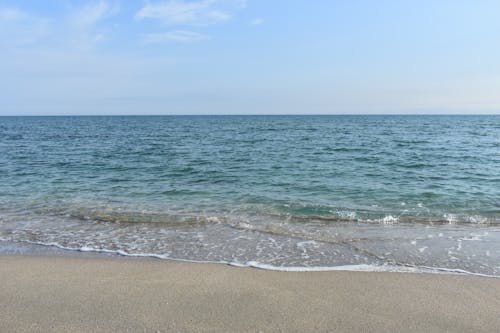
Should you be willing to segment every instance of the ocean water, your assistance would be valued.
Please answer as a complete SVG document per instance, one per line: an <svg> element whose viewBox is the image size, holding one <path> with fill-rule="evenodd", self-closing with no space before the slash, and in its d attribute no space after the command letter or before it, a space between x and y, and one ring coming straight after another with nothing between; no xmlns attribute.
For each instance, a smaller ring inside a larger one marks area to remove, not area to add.
<svg viewBox="0 0 500 333"><path fill-rule="evenodd" d="M500 116L136 116L104 117L0 117L0 253L6 243L21 247L30 243L72 250L105 252L193 261L217 262L285 270L317 270L347 267L372 270L451 271L500 276Z"/></svg>

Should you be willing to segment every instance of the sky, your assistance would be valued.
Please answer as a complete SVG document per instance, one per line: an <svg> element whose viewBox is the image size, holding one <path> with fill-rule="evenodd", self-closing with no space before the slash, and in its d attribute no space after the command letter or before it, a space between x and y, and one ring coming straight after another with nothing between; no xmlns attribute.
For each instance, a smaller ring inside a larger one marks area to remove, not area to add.
<svg viewBox="0 0 500 333"><path fill-rule="evenodd" d="M500 1L492 0L392 0L106 0L88 1L66 0L0 0L0 115L231 114L377 114L438 113L500 114Z"/></svg>

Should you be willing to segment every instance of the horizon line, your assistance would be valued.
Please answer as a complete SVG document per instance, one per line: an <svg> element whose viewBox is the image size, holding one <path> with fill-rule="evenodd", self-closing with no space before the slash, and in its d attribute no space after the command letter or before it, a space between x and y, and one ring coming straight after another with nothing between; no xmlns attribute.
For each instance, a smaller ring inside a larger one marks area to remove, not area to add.
<svg viewBox="0 0 500 333"><path fill-rule="evenodd" d="M234 113L220 114L18 114L20 115L10 114L0 115L0 117L122 117L126 116L137 117L145 116L143 117L182 116L500 116L500 112L498 113L333 113L329 114L325 113L310 114L300 113L250 113L238 114Z"/></svg>

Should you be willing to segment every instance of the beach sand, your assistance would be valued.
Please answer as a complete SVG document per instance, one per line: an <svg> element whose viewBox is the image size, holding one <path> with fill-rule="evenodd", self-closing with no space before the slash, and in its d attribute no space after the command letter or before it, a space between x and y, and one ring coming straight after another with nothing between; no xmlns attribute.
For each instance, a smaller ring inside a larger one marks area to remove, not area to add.
<svg viewBox="0 0 500 333"><path fill-rule="evenodd" d="M0 332L274 332L500 332L500 279L468 276L429 274L347 272L278 272L211 264L201 264L142 259L15 256L0 256Z"/></svg>

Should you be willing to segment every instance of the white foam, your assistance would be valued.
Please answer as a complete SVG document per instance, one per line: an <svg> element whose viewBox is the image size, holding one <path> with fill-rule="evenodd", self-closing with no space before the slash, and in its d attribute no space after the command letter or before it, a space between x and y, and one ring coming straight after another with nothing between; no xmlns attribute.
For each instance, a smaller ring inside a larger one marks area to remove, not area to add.
<svg viewBox="0 0 500 333"><path fill-rule="evenodd" d="M469 221L472 223L480 224L484 224L488 222L488 219L485 217L478 215L474 215L469 217Z"/></svg>
<svg viewBox="0 0 500 333"><path fill-rule="evenodd" d="M488 236L488 232L484 232L483 234L473 233L470 234L471 237L467 237L461 238L461 240L466 241L482 241L483 237L484 237Z"/></svg>
<svg viewBox="0 0 500 333"><path fill-rule="evenodd" d="M330 210L330 212L335 214L339 216L339 217L351 219L355 219L357 217L357 213L353 211L334 211Z"/></svg>
<svg viewBox="0 0 500 333"><path fill-rule="evenodd" d="M63 250L112 254L130 257L142 257L168 260L184 262L201 263L224 264L236 267L247 267L267 270L287 272L315 272L338 271L382 272L417 273L457 274L462 275L469 275L496 278L500 278L499 276L475 273L460 269L423 266L399 265L372 265L368 264L350 265L328 266L276 266L268 264L260 263L256 261L250 261L243 263L238 262L218 261L188 260L189 259L173 258L166 255L151 253L130 253L120 250L98 249L87 247L76 248L66 247L54 242L49 243L28 241L22 241L22 242L36 245L49 246L55 247ZM4 240L0 237L0 241Z"/></svg>
<svg viewBox="0 0 500 333"><path fill-rule="evenodd" d="M425 246L420 248L417 250L421 253L425 252L425 250L429 247Z"/></svg>
<svg viewBox="0 0 500 333"><path fill-rule="evenodd" d="M221 221L218 217L212 216L211 217L207 217L207 222L216 223L221 223Z"/></svg>
<svg viewBox="0 0 500 333"><path fill-rule="evenodd" d="M458 216L455 214L444 214L443 217L447 220L449 224L455 224L458 220Z"/></svg>
<svg viewBox="0 0 500 333"><path fill-rule="evenodd" d="M375 272L409 272L414 273L418 272L418 268L412 267L387 266L383 265L379 266L375 265L362 264L358 265L325 266L304 267L302 266L274 266L272 265L259 263L255 261L250 261L245 263L233 262L229 263L229 265L237 267L250 267L268 270L287 272L313 272L336 271L352 271Z"/></svg>
<svg viewBox="0 0 500 333"><path fill-rule="evenodd" d="M389 215L385 217L382 220L382 222L385 224L393 224L398 222L399 221L397 217L393 217L392 215Z"/></svg>
<svg viewBox="0 0 500 333"><path fill-rule="evenodd" d="M372 272L387 272L410 273L423 273L446 274L471 275L485 277L500 278L500 276L497 276L471 272L460 269L447 268L423 266L407 266L385 265L370 265L366 264L352 265L346 265L326 267L317 266L315 267L303 267L299 266L295 267L291 266L275 266L267 264L262 264L254 261L250 261L246 263L239 263L235 262L229 263L229 265L239 267L250 267L269 270L288 272L311 272L334 271L349 271Z"/></svg>
<svg viewBox="0 0 500 333"><path fill-rule="evenodd" d="M299 248L305 248L309 246L315 247L319 244L317 242L313 240L308 240L310 241L302 241L297 243L296 246Z"/></svg>

